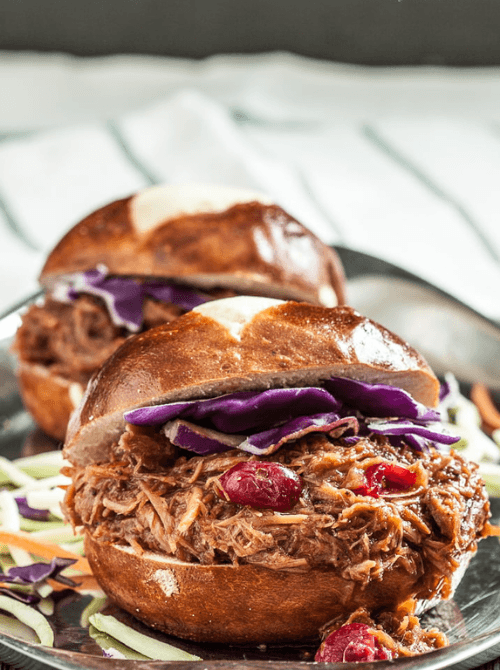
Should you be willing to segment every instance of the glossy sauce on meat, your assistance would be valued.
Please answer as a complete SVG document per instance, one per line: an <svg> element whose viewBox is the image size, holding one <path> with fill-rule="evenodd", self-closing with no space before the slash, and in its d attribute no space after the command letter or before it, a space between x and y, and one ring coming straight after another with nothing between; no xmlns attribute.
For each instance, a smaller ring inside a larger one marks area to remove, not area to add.
<svg viewBox="0 0 500 670"><path fill-rule="evenodd" d="M140 551L158 551L188 562L207 564L228 563L251 563L275 570L306 571L313 568L334 568L346 580L366 584L371 580L381 580L388 569L397 566L419 580L430 597L439 585L442 598L448 596L450 588L449 576L455 570L464 552L474 551L489 516L489 505L477 468L454 452L446 453L430 449L428 453L418 454L408 448L393 448L384 437L370 436L351 446L320 434L312 434L284 447L267 459L281 463L303 477L304 487L298 503L287 514L238 505L219 499L214 486L219 476L237 463L257 457L237 450L202 457L190 455L174 447L154 429L128 426L115 447L113 461L84 468L72 468L73 483L66 496L66 513L75 526L85 525L95 538L104 542L128 544ZM354 493L366 468L380 462L395 462L415 472L415 485L408 491L375 498Z"/></svg>

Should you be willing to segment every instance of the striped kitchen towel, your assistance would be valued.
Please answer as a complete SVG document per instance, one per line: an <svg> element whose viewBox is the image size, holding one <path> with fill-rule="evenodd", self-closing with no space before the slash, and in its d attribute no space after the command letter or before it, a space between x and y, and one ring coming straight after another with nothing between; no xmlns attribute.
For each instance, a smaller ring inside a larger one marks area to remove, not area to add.
<svg viewBox="0 0 500 670"><path fill-rule="evenodd" d="M69 228L93 209L154 183L201 182L261 189L325 240L381 257L426 279L493 319L500 320L500 78L498 69L366 68L320 62L286 54L251 56L221 56L201 61L126 56L84 60L65 56L0 53L0 85L3 92L0 110L0 313L36 289L36 279L46 254Z"/></svg>

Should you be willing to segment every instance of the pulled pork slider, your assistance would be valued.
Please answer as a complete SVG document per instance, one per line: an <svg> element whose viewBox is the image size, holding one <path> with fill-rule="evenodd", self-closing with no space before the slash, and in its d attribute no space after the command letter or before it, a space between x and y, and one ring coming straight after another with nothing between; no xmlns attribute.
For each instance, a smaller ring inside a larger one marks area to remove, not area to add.
<svg viewBox="0 0 500 670"><path fill-rule="evenodd" d="M18 374L20 390L25 406L45 432L57 439L64 439L68 418L80 399L91 375L129 335L172 320L193 307L216 298L245 294L299 300L329 306L344 303L344 278L341 264L335 252L281 208L260 194L240 189L195 185L171 185L150 188L133 196L112 203L89 215L66 234L50 254L40 275L40 282L45 291L43 302L33 305L24 316L14 344L19 363Z"/></svg>
<svg viewBox="0 0 500 670"><path fill-rule="evenodd" d="M422 357L396 335L348 307L327 308L301 303L242 296L205 303L171 323L127 339L91 380L79 408L72 416L64 449L71 481L63 506L68 519L85 533L86 554L99 583L116 603L150 626L190 640L232 643L291 641L318 637L320 628L363 610L366 621L375 611L397 612L403 602L407 611L421 610L451 595L480 539L489 533L489 505L477 468L447 446L458 439L445 432L438 410L439 382Z"/></svg>

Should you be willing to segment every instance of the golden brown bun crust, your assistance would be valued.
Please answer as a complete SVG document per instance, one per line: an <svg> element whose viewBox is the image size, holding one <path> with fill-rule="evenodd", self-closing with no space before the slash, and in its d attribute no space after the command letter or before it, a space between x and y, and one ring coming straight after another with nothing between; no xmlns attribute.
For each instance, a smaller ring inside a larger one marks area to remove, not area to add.
<svg viewBox="0 0 500 670"><path fill-rule="evenodd" d="M65 235L50 254L40 275L40 283L49 287L59 275L87 270L103 263L112 274L159 277L175 279L207 288L214 286L234 288L237 292L308 301L329 306L345 302L344 275L341 263L336 253L279 206L256 201L237 204L224 211L208 211L174 216L153 225L144 225L135 220L134 202L142 193L109 204L86 217Z"/></svg>
<svg viewBox="0 0 500 670"><path fill-rule="evenodd" d="M246 564L235 567L228 565L206 566L178 562L162 555L148 553L140 556L131 549L97 542L86 533L85 550L94 574L105 592L124 609L152 627L182 638L198 641L239 644L248 642L261 643L296 641L317 637L320 627L338 615L349 614L360 606L371 610L385 607L391 608L413 596L424 600L438 584L421 585L412 580L407 571L397 568L386 570L382 581L371 580L366 586L342 579L335 570L312 569L306 573L277 571Z"/></svg>
<svg viewBox="0 0 500 670"><path fill-rule="evenodd" d="M65 447L67 457L78 463L106 457L100 450L124 429L123 412L138 406L191 398L211 397L239 390L262 390L272 387L315 385L332 376L345 376L370 382L379 382L401 387L410 392L416 400L430 406L436 405L440 384L422 356L397 336L349 307L325 308L304 303L284 302L257 298L239 297L207 303L170 324L152 329L127 340L108 360L89 384L82 404L70 420Z"/></svg>
<svg viewBox="0 0 500 670"><path fill-rule="evenodd" d="M20 362L17 371L18 388L24 405L36 422L46 434L62 442L65 438L66 430L70 415L75 407L75 391L80 390L80 394L83 394L83 389L79 384L70 382L62 377L53 374L46 368L40 365L31 364L24 362Z"/></svg>

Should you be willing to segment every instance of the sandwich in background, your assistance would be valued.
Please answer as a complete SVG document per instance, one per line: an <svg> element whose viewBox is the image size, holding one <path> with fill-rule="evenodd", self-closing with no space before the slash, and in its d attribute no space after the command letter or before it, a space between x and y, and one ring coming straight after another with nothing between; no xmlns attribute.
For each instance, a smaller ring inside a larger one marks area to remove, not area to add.
<svg viewBox="0 0 500 670"><path fill-rule="evenodd" d="M80 400L88 380L116 348L130 335L173 320L195 306L218 298L244 294L298 300L329 306L344 303L344 271L336 253L280 207L261 194L227 187L198 185L169 185L154 187L107 205L89 215L66 234L49 255L40 275L40 282L45 291L44 298L28 309L14 341L13 350L17 356L19 389L26 408L45 432L63 441L69 416Z"/></svg>

